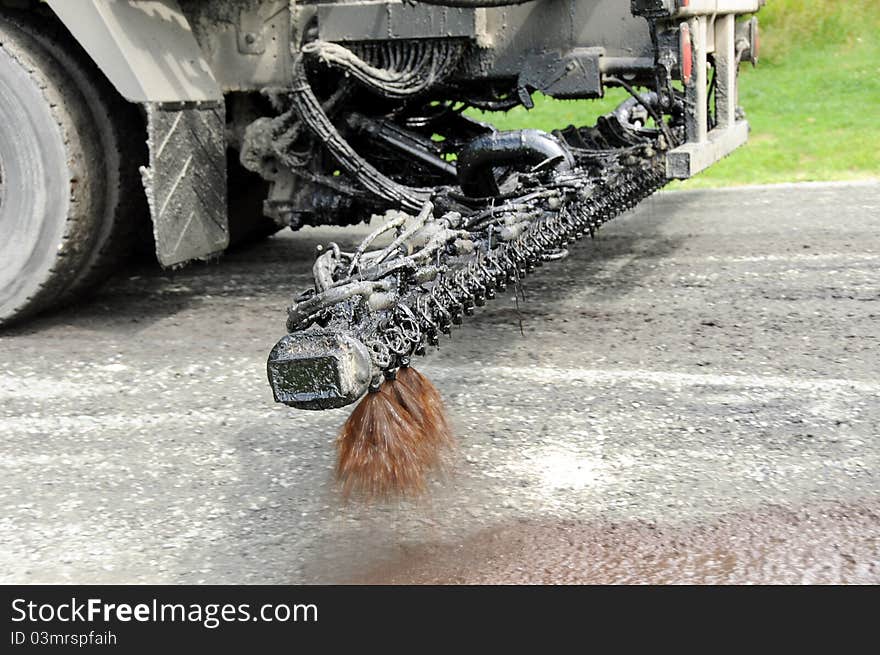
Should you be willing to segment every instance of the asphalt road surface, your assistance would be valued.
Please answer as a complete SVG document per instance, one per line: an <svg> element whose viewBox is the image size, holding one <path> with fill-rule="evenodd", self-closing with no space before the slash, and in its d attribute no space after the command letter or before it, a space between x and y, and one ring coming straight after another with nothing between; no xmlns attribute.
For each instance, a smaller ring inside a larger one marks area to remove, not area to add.
<svg viewBox="0 0 880 655"><path fill-rule="evenodd" d="M489 305L420 364L446 397L461 445L454 464L422 500L371 506L342 503L333 482L334 438L348 412L304 413L274 405L265 377L265 356L281 334L291 293L308 285L311 256L317 243L354 241L360 231L323 230L284 235L216 262L170 273L151 268L125 272L89 302L0 336L0 581L8 583L666 582L880 582L880 185L868 183L665 193L607 227L596 241L577 246L566 261L544 267L528 280L519 310L509 294Z"/></svg>

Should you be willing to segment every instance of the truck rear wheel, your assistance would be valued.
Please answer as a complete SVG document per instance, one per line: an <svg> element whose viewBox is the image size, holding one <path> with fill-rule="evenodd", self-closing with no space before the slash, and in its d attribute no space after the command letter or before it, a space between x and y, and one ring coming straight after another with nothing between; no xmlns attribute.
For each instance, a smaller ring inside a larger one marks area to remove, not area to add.
<svg viewBox="0 0 880 655"><path fill-rule="evenodd" d="M68 302L103 279L116 260L128 251L143 199L136 186L137 160L129 160L119 118L129 117L132 110L98 74L76 44L64 40L65 35L37 29L16 18L0 17L0 326Z"/></svg>

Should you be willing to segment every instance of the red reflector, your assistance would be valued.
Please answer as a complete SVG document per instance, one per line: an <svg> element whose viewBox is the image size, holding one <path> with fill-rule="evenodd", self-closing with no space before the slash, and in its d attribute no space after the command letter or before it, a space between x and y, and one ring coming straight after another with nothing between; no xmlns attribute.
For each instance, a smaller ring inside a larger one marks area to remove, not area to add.
<svg viewBox="0 0 880 655"><path fill-rule="evenodd" d="M680 27L680 53L681 75L684 83L688 83L691 79L693 67L693 53L691 40L689 32L689 26L684 22Z"/></svg>
<svg viewBox="0 0 880 655"><path fill-rule="evenodd" d="M760 55L760 37L759 26L757 18L752 18L753 32L753 42L751 46L751 62L756 66Z"/></svg>

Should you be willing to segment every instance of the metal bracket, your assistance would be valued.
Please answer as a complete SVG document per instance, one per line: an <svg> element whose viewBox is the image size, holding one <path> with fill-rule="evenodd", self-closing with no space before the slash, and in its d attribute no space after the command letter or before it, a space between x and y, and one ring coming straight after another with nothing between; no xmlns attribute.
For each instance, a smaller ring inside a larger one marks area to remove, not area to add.
<svg viewBox="0 0 880 655"><path fill-rule="evenodd" d="M309 332L283 337L272 350L267 363L267 371L276 401L301 409L314 410L334 409L352 404L366 393L373 376L373 369L369 353L365 345L351 336L330 332Z"/></svg>
<svg viewBox="0 0 880 655"><path fill-rule="evenodd" d="M288 9L288 4L286 0L262 1L256 9L245 5L241 7L239 21L236 27L238 49L241 54L252 55L264 55L267 50L266 36L267 24L274 17Z"/></svg>
<svg viewBox="0 0 880 655"><path fill-rule="evenodd" d="M524 105L529 108L533 106L529 92L536 90L558 99L573 99L587 97L601 97L602 91L600 68L600 59L604 54L604 48L576 48L566 53L554 51L528 59L518 79L518 87Z"/></svg>

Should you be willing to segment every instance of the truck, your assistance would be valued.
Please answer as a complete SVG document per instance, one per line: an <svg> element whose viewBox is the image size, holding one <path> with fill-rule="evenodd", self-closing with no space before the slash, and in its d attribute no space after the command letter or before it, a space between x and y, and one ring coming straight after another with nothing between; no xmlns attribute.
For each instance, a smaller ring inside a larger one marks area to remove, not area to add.
<svg viewBox="0 0 880 655"><path fill-rule="evenodd" d="M352 225L384 215L383 223L350 253L330 242L314 261L314 286L295 296L287 314L286 332L269 355L267 372L276 400L301 409L323 410L351 405L431 347L488 301L540 267L567 256L567 247L673 180L692 177L747 142L749 127L737 99L741 63L758 61L760 0L0 0L0 326L69 304L97 286L136 248L148 245L163 268L214 258L237 242L303 226ZM617 87L628 99L590 125L558 125L558 129L499 131L472 110L501 111L533 106L536 93L558 101L599 99Z"/></svg>

